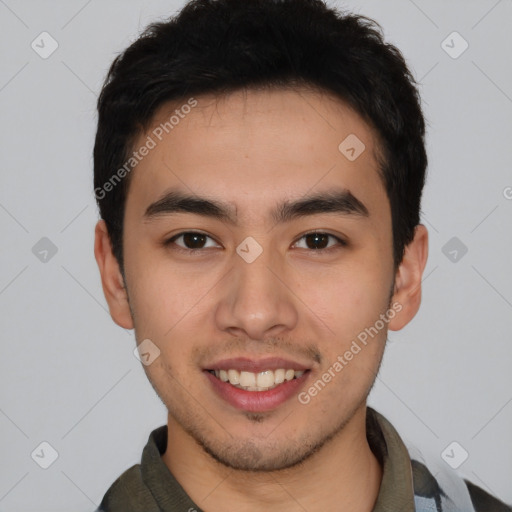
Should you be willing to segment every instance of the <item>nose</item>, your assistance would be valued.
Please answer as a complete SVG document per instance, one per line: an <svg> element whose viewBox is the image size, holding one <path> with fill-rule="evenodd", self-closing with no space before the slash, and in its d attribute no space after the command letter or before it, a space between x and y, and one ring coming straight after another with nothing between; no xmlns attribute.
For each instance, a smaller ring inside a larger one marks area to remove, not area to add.
<svg viewBox="0 0 512 512"><path fill-rule="evenodd" d="M272 261L270 250L264 250L260 256L253 262L249 263L237 255L234 256L234 269L230 272L230 276L223 290L215 315L218 328L231 334L254 340L262 340L270 336L275 336L292 329L296 326L298 320L297 299L293 292L293 285L290 281L290 271L285 262Z"/></svg>

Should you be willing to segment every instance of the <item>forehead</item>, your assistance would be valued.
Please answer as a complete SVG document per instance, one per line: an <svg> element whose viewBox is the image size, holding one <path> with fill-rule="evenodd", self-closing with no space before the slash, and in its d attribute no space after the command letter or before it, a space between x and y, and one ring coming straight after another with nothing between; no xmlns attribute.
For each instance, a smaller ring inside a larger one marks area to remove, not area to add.
<svg viewBox="0 0 512 512"><path fill-rule="evenodd" d="M221 96L203 96L163 105L156 113L147 131L138 138L135 149L150 140L152 148L137 165L132 174L127 206L134 205L141 209L170 188L203 196L216 197L232 204L238 215L262 216L266 201L272 204L284 198L297 198L317 189L344 188L369 205L370 211L387 199L379 173L376 155L378 150L376 133L357 113L342 101L326 93L310 90L277 89L273 90L243 90Z"/></svg>

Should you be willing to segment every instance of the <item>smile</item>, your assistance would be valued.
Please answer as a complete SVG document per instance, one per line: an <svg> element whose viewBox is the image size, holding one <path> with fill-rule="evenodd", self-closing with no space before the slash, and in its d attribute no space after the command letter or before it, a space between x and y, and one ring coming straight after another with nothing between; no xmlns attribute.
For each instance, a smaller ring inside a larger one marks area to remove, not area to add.
<svg viewBox="0 0 512 512"><path fill-rule="evenodd" d="M279 357L268 357L259 359L244 357L233 357L220 360L205 362L202 369L209 385L214 394L224 402L239 410L253 412L268 412L274 410L283 405L297 395L310 379L312 372L311 366L306 362Z"/></svg>
<svg viewBox="0 0 512 512"><path fill-rule="evenodd" d="M228 383L237 388L247 391L267 391L273 389L283 383L295 379L299 378L305 373L304 370L297 370L280 368L275 370L268 369L257 373L248 371L240 371L236 369L220 370L209 370L210 373L223 382Z"/></svg>

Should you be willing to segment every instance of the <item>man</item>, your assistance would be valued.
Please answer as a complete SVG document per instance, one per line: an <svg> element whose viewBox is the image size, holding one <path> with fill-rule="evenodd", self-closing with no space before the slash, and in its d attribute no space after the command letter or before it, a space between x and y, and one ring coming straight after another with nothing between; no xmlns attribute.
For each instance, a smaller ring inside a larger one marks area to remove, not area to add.
<svg viewBox="0 0 512 512"><path fill-rule="evenodd" d="M96 226L95 253L112 319L123 328L134 329L145 372L168 411L168 424L152 432L139 464L126 471L107 491L99 511L307 511L512 510L474 485L451 476L437 475L410 457L396 430L383 416L365 405L383 355L388 329L399 330L413 318L420 305L422 276L428 253L428 231L418 221L427 160L424 144L424 121L415 84L399 51L384 42L377 26L365 17L338 14L319 0L199 0L188 3L176 18L150 26L112 65L98 103L99 117L94 155L95 189L102 219Z"/></svg>

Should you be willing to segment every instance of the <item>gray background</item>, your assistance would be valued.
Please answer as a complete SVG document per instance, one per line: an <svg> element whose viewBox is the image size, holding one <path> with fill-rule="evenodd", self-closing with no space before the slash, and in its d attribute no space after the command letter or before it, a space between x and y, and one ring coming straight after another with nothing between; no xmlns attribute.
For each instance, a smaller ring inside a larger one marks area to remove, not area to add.
<svg viewBox="0 0 512 512"><path fill-rule="evenodd" d="M0 68L1 152L0 224L2 239L0 254L0 299L2 347L0 362L0 511L85 511L95 509L109 485L127 468L138 461L149 432L166 421L165 409L154 393L134 353L134 334L117 327L108 315L93 254L93 228L98 217L92 190L92 149L95 130L95 101L105 73L116 53L125 48L148 22L174 13L183 2L164 1L0 0L1 64ZM418 456L448 468L441 454L454 440L459 444L447 452L458 466L466 449L470 456L456 471L505 500L512 503L512 271L512 170L512 66L512 5L510 0L452 1L373 0L338 3L380 21L389 40L399 46L420 82L428 124L429 176L423 203L423 221L430 230L430 257L425 273L423 303L418 315L401 333L390 332L390 341L370 403L394 423L408 446L419 448ZM48 51L51 41L40 42L44 30L58 42L58 49L45 60L30 47L33 40ZM456 30L470 45L458 58L452 58L464 42L452 36L442 47L442 42ZM36 464L50 461L51 450L39 444L46 440L59 454L48 470ZM46 236L58 250L53 255L49 245Z"/></svg>

